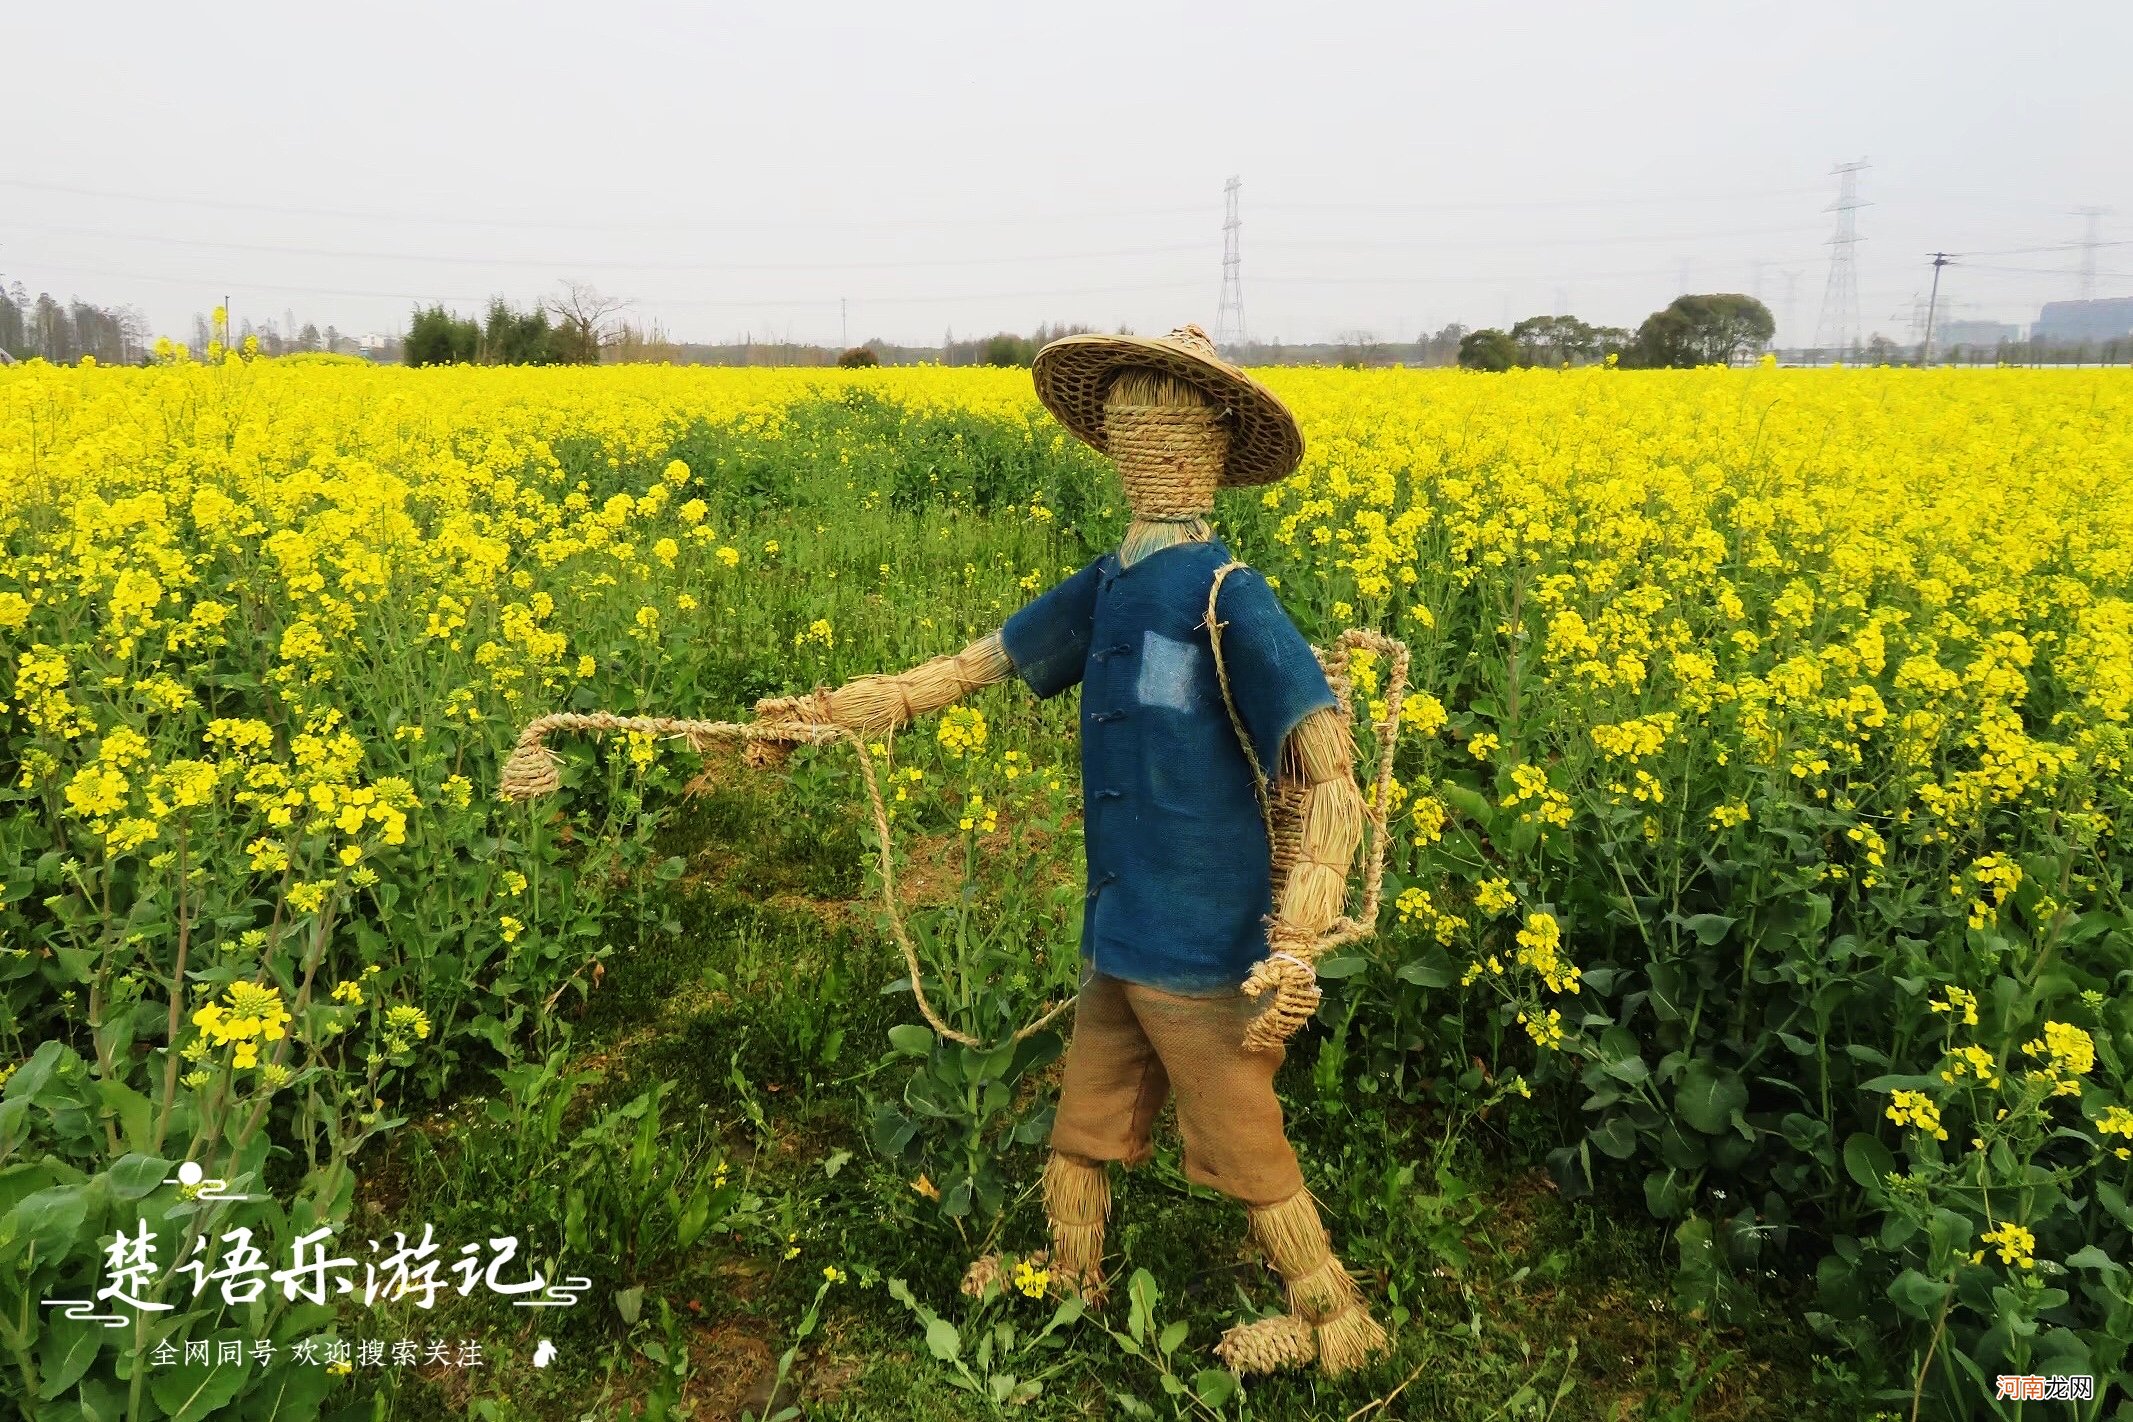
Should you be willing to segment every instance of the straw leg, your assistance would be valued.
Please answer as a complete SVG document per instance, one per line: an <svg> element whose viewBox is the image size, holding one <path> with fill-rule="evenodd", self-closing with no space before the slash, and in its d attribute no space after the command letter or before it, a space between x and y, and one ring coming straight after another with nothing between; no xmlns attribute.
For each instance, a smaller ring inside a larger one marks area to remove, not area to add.
<svg viewBox="0 0 2133 1422"><path fill-rule="evenodd" d="M1301 1191L1279 1204L1248 1209L1250 1231L1286 1284L1290 1322L1280 1330L1267 1329L1265 1337L1239 1341L1238 1350L1250 1343L1258 1346L1246 1362L1272 1358L1288 1364L1306 1360L1296 1339L1299 1329L1308 1332L1318 1362L1329 1376L1338 1376L1360 1367L1385 1348L1388 1340L1381 1326L1372 1318L1357 1286L1334 1254L1309 1191Z"/></svg>
<svg viewBox="0 0 2133 1422"><path fill-rule="evenodd" d="M1054 1281L1063 1292L1078 1293L1093 1306L1102 1304L1108 1288L1102 1272L1105 1227L1110 1207L1109 1177L1104 1165L1070 1153L1054 1152L1049 1158L1043 1178L1043 1192L1051 1236L1050 1265Z"/></svg>

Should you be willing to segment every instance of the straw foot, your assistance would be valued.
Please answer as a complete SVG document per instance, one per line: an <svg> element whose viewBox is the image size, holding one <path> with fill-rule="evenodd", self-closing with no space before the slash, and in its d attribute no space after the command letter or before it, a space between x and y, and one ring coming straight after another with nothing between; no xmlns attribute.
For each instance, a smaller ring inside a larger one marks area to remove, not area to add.
<svg viewBox="0 0 2133 1422"><path fill-rule="evenodd" d="M1216 1358L1238 1375L1267 1374L1281 1369L1306 1366L1317 1358L1317 1347L1311 1326L1292 1315L1283 1314L1233 1326L1226 1331L1214 1350Z"/></svg>

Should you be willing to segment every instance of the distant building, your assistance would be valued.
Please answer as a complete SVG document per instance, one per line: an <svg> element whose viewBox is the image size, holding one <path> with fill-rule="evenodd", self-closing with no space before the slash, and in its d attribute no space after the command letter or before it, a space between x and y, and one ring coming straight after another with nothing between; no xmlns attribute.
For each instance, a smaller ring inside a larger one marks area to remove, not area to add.
<svg viewBox="0 0 2133 1422"><path fill-rule="evenodd" d="M1938 351L1947 351L1959 347L1989 351L1997 349L2002 343L2016 342L2022 339L2021 329L2017 324L1986 320L1949 320L1936 328L1933 340Z"/></svg>
<svg viewBox="0 0 2133 1422"><path fill-rule="evenodd" d="M2111 341L2133 336L2133 298L2111 298L2082 301L2048 302L2042 307L2039 318L2032 328L2031 339L2040 342L2067 343Z"/></svg>

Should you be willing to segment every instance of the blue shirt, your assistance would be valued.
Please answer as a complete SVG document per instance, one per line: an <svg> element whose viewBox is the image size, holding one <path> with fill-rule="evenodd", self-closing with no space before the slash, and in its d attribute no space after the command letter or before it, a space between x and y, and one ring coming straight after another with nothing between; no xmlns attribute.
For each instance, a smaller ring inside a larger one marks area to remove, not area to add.
<svg viewBox="0 0 2133 1422"><path fill-rule="evenodd" d="M1266 952L1266 918L1271 911L1270 852L1253 778L1223 702L1204 621L1213 574L1232 557L1219 541L1164 547L1126 568L1109 552L1018 611L1001 630L1002 643L1018 674L1040 698L1081 685L1080 731L1087 877L1082 952L1105 975L1174 992L1211 993L1234 989ZM1260 574L1241 567L1224 579L1217 608L1231 690L1262 767L1273 776L1285 737L1307 714L1336 702L1314 654Z"/></svg>

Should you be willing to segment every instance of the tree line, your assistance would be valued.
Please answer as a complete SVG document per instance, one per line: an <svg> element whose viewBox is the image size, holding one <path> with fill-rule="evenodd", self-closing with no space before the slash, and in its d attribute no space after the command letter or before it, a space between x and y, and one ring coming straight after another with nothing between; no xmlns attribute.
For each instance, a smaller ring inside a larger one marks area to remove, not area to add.
<svg viewBox="0 0 2133 1422"><path fill-rule="evenodd" d="M616 353L638 359L657 358L649 349L663 343L663 336L648 337L627 326L617 328L611 319L630 304L580 282L564 282L562 291L523 310L498 295L481 318L463 317L439 305L415 311L401 344L402 360L412 366L455 364L514 365L597 364L609 349L622 343L630 348Z"/></svg>
<svg viewBox="0 0 2133 1422"><path fill-rule="evenodd" d="M1686 294L1647 317L1634 333L1620 327L1594 326L1570 315L1532 316L1515 324L1507 331L1488 327L1463 334L1456 359L1462 368L1498 372L1517 367L1580 365L1605 361L1631 368L1684 368L1729 362L1761 351L1775 334L1775 320L1765 304L1750 296L1735 293Z"/></svg>
<svg viewBox="0 0 2133 1422"><path fill-rule="evenodd" d="M46 292L31 299L20 281L0 290L0 350L13 360L40 358L57 363L74 364L87 355L104 364L129 364L144 358L150 330L145 316L131 307L103 308L74 298L63 304Z"/></svg>

